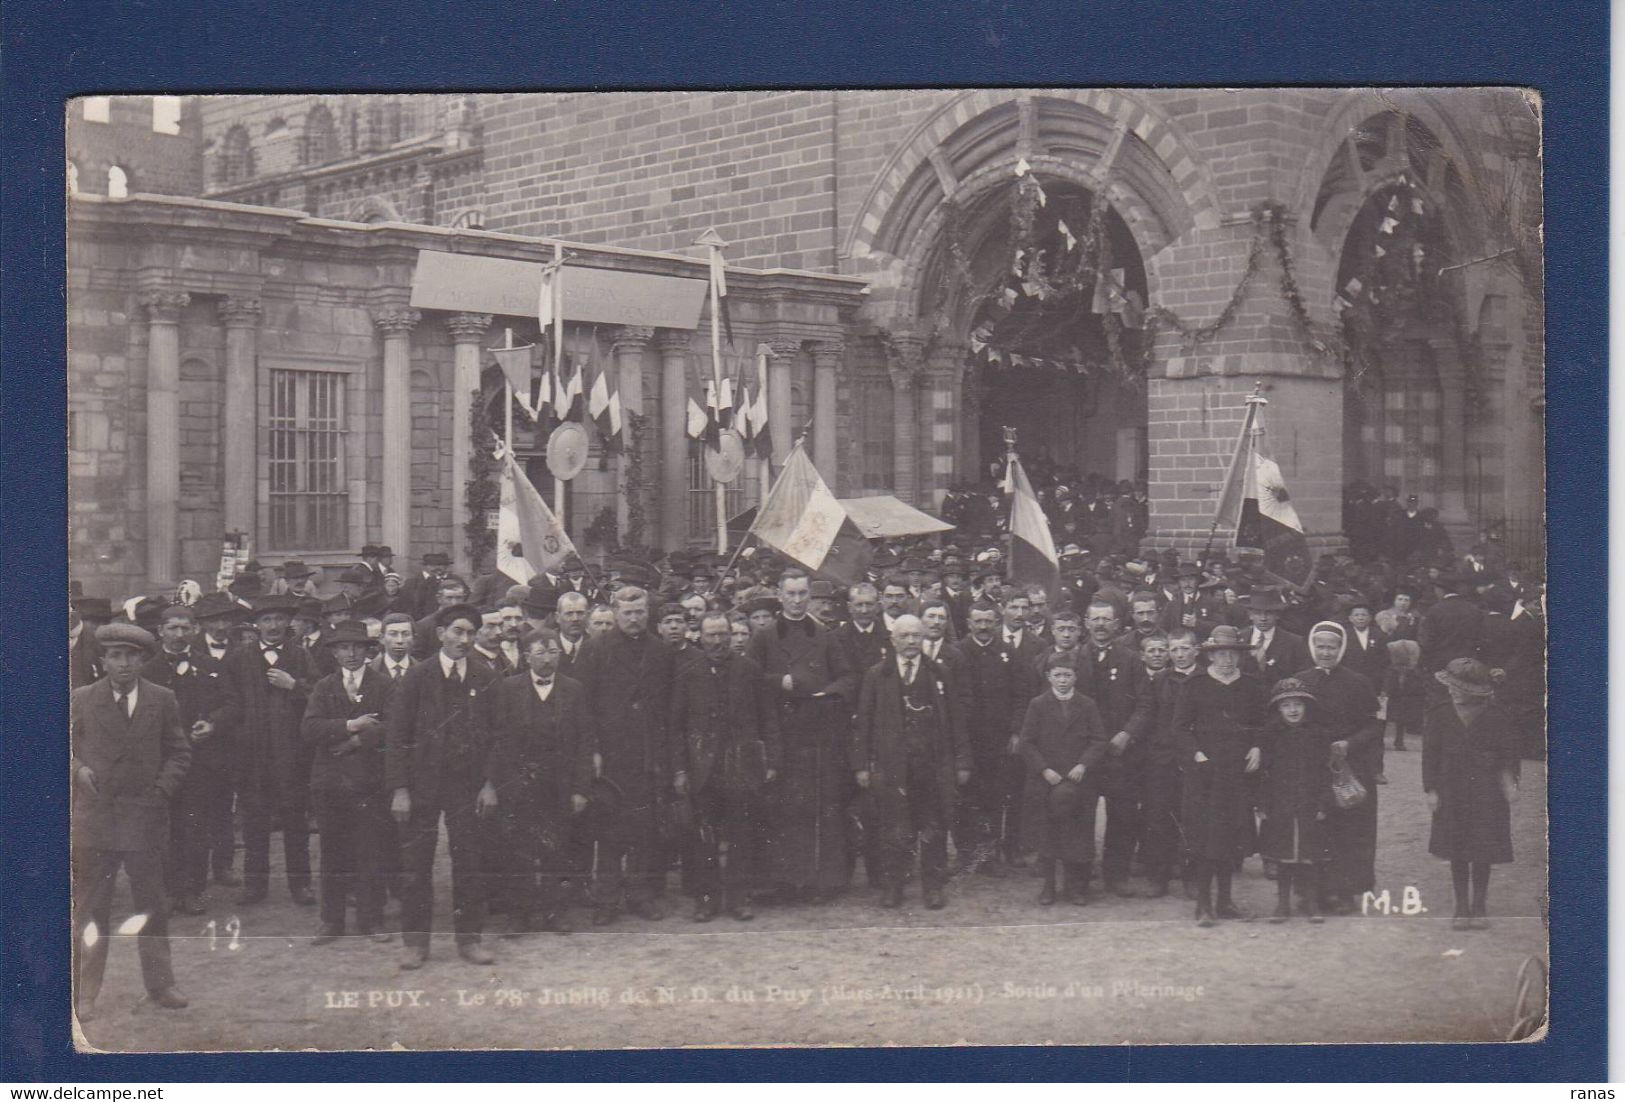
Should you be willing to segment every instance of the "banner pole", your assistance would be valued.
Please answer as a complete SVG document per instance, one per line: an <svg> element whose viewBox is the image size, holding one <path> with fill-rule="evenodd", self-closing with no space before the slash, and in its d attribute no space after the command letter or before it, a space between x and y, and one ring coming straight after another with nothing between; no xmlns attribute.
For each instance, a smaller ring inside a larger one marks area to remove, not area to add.
<svg viewBox="0 0 1625 1102"><path fill-rule="evenodd" d="M711 245L714 262L710 267L711 299L711 343L714 392L717 396L717 401L721 402L720 323L721 306L717 270L721 262L721 250L719 246ZM728 540L726 526L726 488L723 482L714 478L716 518L717 553L721 555L728 553ZM721 445L719 436L719 451Z"/></svg>
<svg viewBox="0 0 1625 1102"><path fill-rule="evenodd" d="M563 255L562 243L554 242L554 259L555 269L553 281L554 313L554 351L555 393L564 368L562 357L563 350L562 281ZM565 481L554 475L554 511L563 530L568 533L565 511Z"/></svg>

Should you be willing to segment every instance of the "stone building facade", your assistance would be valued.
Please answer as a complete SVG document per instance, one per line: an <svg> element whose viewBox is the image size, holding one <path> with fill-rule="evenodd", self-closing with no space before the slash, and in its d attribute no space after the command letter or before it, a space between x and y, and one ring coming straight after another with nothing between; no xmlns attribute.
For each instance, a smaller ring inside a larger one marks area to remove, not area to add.
<svg viewBox="0 0 1625 1102"><path fill-rule="evenodd" d="M763 339L791 344L779 415L798 425L813 411L814 453L843 495L888 491L929 509L953 483L982 477L1013 424L1022 450L1114 479L1147 479L1152 503L1150 545L1189 547L1204 540L1246 394L1263 385L1269 441L1314 542L1337 545L1345 483L1392 484L1438 510L1459 536L1499 519L1527 526L1535 549L1544 502L1539 133L1536 108L1516 91L995 89L213 98L199 101L206 198L301 211L305 235L327 220L372 223L382 237L412 234L399 223L490 230L493 243L555 237L591 250L645 250L678 265L711 226L727 240L730 265L834 277L836 329ZM1064 274L1083 294L1045 296ZM680 495L677 475L660 492Z"/></svg>

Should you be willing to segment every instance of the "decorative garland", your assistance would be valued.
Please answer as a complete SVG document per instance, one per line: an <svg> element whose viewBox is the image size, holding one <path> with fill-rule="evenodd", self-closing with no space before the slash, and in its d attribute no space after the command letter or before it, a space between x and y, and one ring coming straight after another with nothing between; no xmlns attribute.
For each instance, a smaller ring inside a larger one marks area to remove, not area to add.
<svg viewBox="0 0 1625 1102"><path fill-rule="evenodd" d="M501 483L493 476L499 467L490 444L494 435L487 409L489 401L483 392L472 405L470 416L471 453L469 457L469 476L465 484L465 502L468 515L465 522L465 540L472 573L479 574L486 558L495 551L496 535L487 525L487 513L500 507Z"/></svg>
<svg viewBox="0 0 1625 1102"><path fill-rule="evenodd" d="M644 541L646 522L646 506L643 439L649 422L648 415L623 409L624 429L627 435L628 445L626 452L625 491L627 502L627 529L624 542L632 546L641 546Z"/></svg>

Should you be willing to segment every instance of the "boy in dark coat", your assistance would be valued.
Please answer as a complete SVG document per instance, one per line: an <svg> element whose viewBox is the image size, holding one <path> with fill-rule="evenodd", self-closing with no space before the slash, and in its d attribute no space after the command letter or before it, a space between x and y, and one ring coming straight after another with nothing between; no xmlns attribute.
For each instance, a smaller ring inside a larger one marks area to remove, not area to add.
<svg viewBox="0 0 1625 1102"><path fill-rule="evenodd" d="M903 882L916 840L919 846L924 903L928 909L942 909L947 872L947 840L957 789L970 779L971 755L959 708L960 701L947 668L921 655L924 627L915 615L897 616L891 630L895 659L879 663L864 675L851 754L859 787L874 790L885 853L882 907L900 907Z"/></svg>
<svg viewBox="0 0 1625 1102"><path fill-rule="evenodd" d="M1040 905L1053 905L1057 896L1057 862L1064 866L1066 898L1075 905L1085 906L1093 858L1095 810L1098 778L1090 774L1105 761L1110 743L1096 706L1090 698L1076 692L1078 656L1070 652L1053 652L1044 659L1044 675L1050 687L1028 703L1020 733L1020 752L1027 769L1026 802L1023 819L1037 852L1044 883L1039 898Z"/></svg>

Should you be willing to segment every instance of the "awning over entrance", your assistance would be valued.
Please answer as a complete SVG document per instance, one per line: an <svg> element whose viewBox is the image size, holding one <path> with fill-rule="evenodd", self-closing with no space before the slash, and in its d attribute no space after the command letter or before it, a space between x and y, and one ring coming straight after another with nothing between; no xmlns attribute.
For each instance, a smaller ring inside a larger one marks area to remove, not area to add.
<svg viewBox="0 0 1625 1102"><path fill-rule="evenodd" d="M707 288L706 280L581 266L566 266L563 277L563 316L571 322L637 325L682 330L696 329ZM542 265L534 262L456 253L420 250L412 284L410 304L413 308L494 314L498 316L534 317L537 313Z"/></svg>

